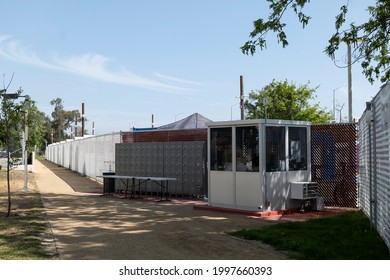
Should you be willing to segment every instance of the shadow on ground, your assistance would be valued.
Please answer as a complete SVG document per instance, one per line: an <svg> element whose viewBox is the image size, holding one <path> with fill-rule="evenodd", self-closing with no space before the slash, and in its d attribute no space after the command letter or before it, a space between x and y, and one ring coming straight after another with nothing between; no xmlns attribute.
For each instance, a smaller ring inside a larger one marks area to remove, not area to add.
<svg viewBox="0 0 390 280"><path fill-rule="evenodd" d="M41 160L40 162L49 169L56 175L68 184L75 192L88 193L102 193L104 187L98 182L93 180L87 176L83 176L77 172L70 170L46 160Z"/></svg>
<svg viewBox="0 0 390 280"><path fill-rule="evenodd" d="M198 205L204 201L173 199L167 202L156 202L157 198L147 197L140 199L121 199L117 193L113 196L101 196L102 186L96 182L75 172L56 165L47 161L40 161L48 168L75 190L75 193L58 193L55 185L50 185L42 195L44 203L57 244L61 259L88 259L92 260L103 259L111 260L120 259L145 259L149 260L164 259L168 260L177 259L190 260L213 259L217 260L230 259L285 259L286 255L260 242L249 242L231 236L225 233L247 228L261 228L276 223L289 221L289 215L274 217L270 219L209 211L198 211L193 209L194 205ZM42 183L47 183L47 178L42 176ZM304 218L299 213L299 218Z"/></svg>
<svg viewBox="0 0 390 280"><path fill-rule="evenodd" d="M202 211L194 211L191 205L164 204L158 203L153 200L122 199L115 197L92 195L69 195L45 194L45 206L49 215L62 259L283 259L287 257L262 244L255 245L230 236L224 233L244 228L260 228L273 223L265 220L235 215L224 215L220 213L210 213Z"/></svg>

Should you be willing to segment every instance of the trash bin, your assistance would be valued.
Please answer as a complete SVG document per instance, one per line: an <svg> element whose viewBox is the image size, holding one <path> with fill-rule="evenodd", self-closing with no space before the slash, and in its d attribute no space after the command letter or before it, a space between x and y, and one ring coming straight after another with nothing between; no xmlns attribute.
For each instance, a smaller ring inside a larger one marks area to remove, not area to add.
<svg viewBox="0 0 390 280"><path fill-rule="evenodd" d="M106 193L110 193L115 192L115 179L113 178L103 178L103 192ZM115 172L103 172L102 174L103 176L108 175L115 175Z"/></svg>

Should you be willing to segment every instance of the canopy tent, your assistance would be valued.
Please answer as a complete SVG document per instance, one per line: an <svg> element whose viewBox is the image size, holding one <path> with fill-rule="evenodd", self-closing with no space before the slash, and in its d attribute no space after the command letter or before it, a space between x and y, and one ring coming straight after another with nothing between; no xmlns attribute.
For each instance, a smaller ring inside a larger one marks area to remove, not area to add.
<svg viewBox="0 0 390 280"><path fill-rule="evenodd" d="M157 128L159 130L176 130L195 129L200 129L207 128L206 124L207 122L211 122L211 120L205 117L198 113L195 113L185 118L170 124L164 125Z"/></svg>
<svg viewBox="0 0 390 280"><path fill-rule="evenodd" d="M133 127L132 131L142 131L161 130L177 130L198 129L205 129L207 128L205 124L208 122L211 122L211 120L205 117L198 113L195 113L185 118L172 123L168 124L155 128L137 128Z"/></svg>

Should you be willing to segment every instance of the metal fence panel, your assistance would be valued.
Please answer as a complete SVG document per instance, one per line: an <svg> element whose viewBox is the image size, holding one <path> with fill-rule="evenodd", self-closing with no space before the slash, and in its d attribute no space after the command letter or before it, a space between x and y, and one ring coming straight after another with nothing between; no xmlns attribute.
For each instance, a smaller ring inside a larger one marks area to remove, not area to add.
<svg viewBox="0 0 390 280"><path fill-rule="evenodd" d="M121 133L113 133L104 135L96 136L81 139L62 141L57 143L51 144L46 147L45 155L46 159L54 163L77 172L83 175L93 178L107 171L115 171L115 144L121 141Z"/></svg>
<svg viewBox="0 0 390 280"><path fill-rule="evenodd" d="M157 130L149 131L123 132L122 137L122 143L147 142L170 142L193 141L207 141L207 129L187 129L185 130Z"/></svg>
<svg viewBox="0 0 390 280"><path fill-rule="evenodd" d="M370 218L371 222L384 239L390 249L390 152L390 83L387 82L369 104L372 108L367 108L360 119L359 124L359 154L360 188L360 194L359 199L360 207Z"/></svg>
<svg viewBox="0 0 390 280"><path fill-rule="evenodd" d="M188 197L193 197L207 194L206 163L207 161L206 142L185 142L148 142L124 143L116 145L116 172L119 175L152 176L157 177L164 176L178 179L169 183L170 191L173 196ZM147 188L152 194L156 194L160 191L160 187L152 182L148 182ZM131 166L127 166L126 162L131 162Z"/></svg>
<svg viewBox="0 0 390 280"><path fill-rule="evenodd" d="M312 173L312 180L318 182L319 190L319 195L324 198L324 201L327 206L352 207L354 208L358 207L357 163L357 133L355 124L329 124L325 125L311 125L311 151Z"/></svg>

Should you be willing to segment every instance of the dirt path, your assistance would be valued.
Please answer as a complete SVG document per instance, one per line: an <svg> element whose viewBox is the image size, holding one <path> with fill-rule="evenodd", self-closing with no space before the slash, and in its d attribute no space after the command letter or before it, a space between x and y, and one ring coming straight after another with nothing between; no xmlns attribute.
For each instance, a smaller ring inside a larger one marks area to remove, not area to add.
<svg viewBox="0 0 390 280"><path fill-rule="evenodd" d="M188 259L200 260L205 259L284 259L286 256L260 243L251 243L229 236L225 232L243 228L251 228L262 227L275 222L259 218L228 214L193 210L193 205L200 202L192 201L174 200L170 202L158 203L153 199L147 198L141 199L121 199L117 197L100 196L101 187L94 182L71 171L57 167L51 163L36 161L35 172L36 181L42 196L61 259L91 260L134 259L179 259L183 260ZM50 169L57 173L55 175Z"/></svg>

